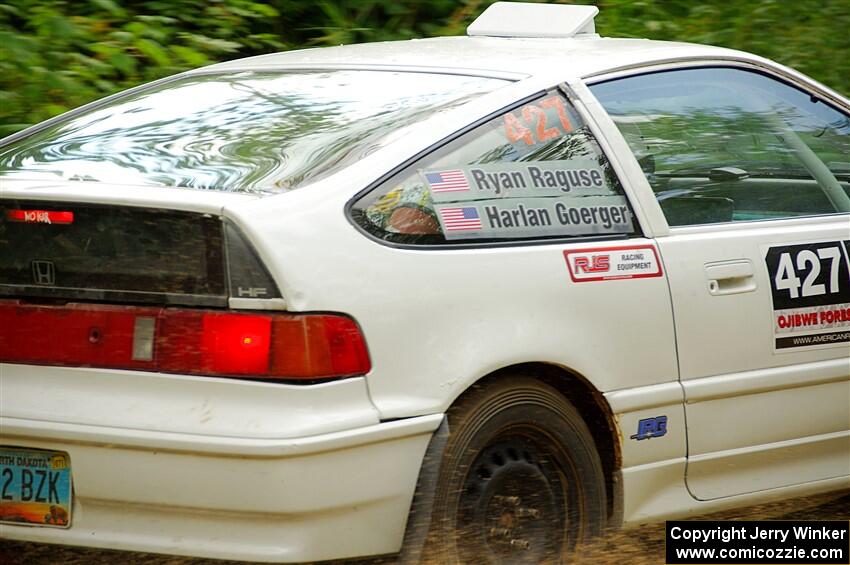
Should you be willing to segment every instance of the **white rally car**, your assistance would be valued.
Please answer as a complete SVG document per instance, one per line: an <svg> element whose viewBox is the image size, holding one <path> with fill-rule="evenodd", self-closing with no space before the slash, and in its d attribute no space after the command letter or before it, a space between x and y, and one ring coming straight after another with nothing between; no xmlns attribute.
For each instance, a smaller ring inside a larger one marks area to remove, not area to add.
<svg viewBox="0 0 850 565"><path fill-rule="evenodd" d="M721 48L596 36L593 7L497 3L470 26L468 36L304 50L233 61L167 78L88 105L7 138L0 145L0 534L3 538L255 561L292 562L397 553L400 561L536 563L554 559L607 526L622 527L850 486L850 101L793 70L752 55Z"/></svg>

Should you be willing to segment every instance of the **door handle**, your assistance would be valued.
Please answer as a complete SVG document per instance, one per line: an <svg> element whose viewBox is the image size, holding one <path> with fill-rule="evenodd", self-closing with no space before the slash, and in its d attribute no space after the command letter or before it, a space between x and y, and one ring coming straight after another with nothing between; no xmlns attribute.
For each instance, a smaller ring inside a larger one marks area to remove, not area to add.
<svg viewBox="0 0 850 565"><path fill-rule="evenodd" d="M735 260L707 263L704 267L707 280L709 293L716 296L752 292L756 290L757 286L754 276L755 271L752 262L748 259Z"/></svg>

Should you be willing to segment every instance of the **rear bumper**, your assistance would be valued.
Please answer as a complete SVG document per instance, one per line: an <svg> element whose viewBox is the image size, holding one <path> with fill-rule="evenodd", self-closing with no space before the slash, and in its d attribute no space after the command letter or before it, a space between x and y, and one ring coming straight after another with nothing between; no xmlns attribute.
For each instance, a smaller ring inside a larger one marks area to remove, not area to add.
<svg viewBox="0 0 850 565"><path fill-rule="evenodd" d="M241 439L65 424L0 417L0 444L67 451L70 455L75 495L71 526L68 530L8 525L0 526L3 538L228 559L276 562L299 562L398 552L423 456L432 434L442 420L441 413L373 425L351 430L295 439Z"/></svg>
<svg viewBox="0 0 850 565"><path fill-rule="evenodd" d="M442 414L381 422L370 400L364 378L345 379L317 385L300 386L117 370L0 364L0 445L66 451L70 457L74 496L70 529L0 525L0 537L65 544L243 560L296 562L398 552L427 443L441 422Z"/></svg>

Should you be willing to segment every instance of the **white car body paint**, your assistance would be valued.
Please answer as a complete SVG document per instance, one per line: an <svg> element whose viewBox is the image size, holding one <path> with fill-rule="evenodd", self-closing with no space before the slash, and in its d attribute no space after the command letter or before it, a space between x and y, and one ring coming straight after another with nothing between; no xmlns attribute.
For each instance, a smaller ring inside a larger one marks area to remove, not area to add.
<svg viewBox="0 0 850 565"><path fill-rule="evenodd" d="M401 142L391 143L355 164L304 189L268 197L207 191L91 184L1 181L0 198L154 206L222 215L241 227L284 295L273 307L297 311L339 311L355 317L365 334L374 369L365 377L312 386L271 385L139 372L0 364L0 444L68 451L74 468L76 507L71 530L1 525L4 538L258 561L302 561L398 552L426 445L451 403L474 383L501 368L532 361L562 367L581 376L607 401L620 437L623 524L631 525L850 486L850 372L846 349L832 348L775 356L758 334L706 327L695 320L726 319L731 327L770 322L769 296L755 292L735 306L707 293L703 263L750 258L759 290L767 284L758 245L847 236L847 216L701 228L669 228L635 157L586 84L602 77L625 76L653 65L674 68L719 64L765 69L811 88L848 109L848 100L795 72L755 56L720 48L639 40L599 39L447 38L305 50L234 61L195 71L349 68L465 73L518 80L411 128ZM345 218L345 207L355 196L464 127L491 117L518 100L563 84L621 179L644 237L627 240L461 249L399 249L367 237ZM620 244L655 246L663 267L662 277L571 283L563 252ZM668 432L662 437L632 440L641 420L666 415Z"/></svg>

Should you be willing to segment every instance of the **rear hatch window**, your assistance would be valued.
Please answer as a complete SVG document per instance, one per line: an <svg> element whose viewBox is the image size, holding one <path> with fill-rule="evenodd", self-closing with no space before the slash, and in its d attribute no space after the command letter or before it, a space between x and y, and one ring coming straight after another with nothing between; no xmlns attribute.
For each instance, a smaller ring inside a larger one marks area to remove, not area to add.
<svg viewBox="0 0 850 565"><path fill-rule="evenodd" d="M223 224L218 217L181 211L75 204L68 205L30 201L1 201L0 206L0 296L20 296L143 303L224 306L228 302L223 245Z"/></svg>
<svg viewBox="0 0 850 565"><path fill-rule="evenodd" d="M260 193L277 193L300 187L349 166L383 145L388 138L397 139L410 125L509 83L500 79L432 73L361 70L208 73L178 77L99 102L9 140L0 149L0 175L16 178L106 182L114 184L167 186Z"/></svg>

